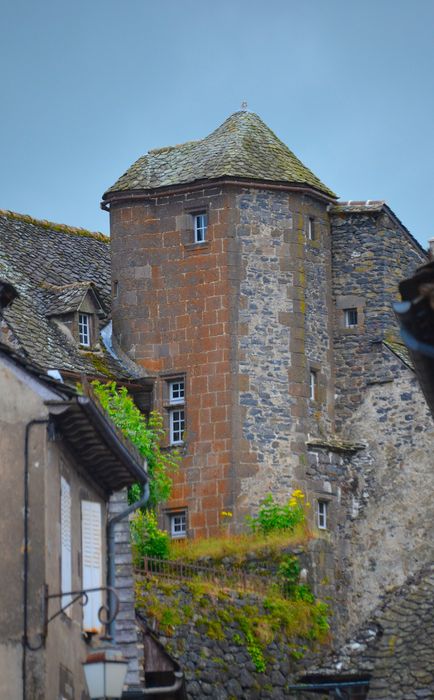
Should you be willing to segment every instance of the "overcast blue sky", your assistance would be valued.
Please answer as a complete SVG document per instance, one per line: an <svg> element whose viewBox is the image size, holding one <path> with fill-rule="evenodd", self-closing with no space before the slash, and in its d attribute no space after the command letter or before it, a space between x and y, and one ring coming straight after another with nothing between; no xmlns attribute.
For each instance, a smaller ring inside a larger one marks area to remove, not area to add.
<svg viewBox="0 0 434 700"><path fill-rule="evenodd" d="M108 215L99 209L100 196L136 158L153 148L206 136L246 99L250 109L258 114L309 168L344 199L384 199L423 245L434 233L432 210L434 146L434 0L73 0L0 0L2 21L0 49L1 90L0 171L0 207L55 221L108 232Z"/></svg>

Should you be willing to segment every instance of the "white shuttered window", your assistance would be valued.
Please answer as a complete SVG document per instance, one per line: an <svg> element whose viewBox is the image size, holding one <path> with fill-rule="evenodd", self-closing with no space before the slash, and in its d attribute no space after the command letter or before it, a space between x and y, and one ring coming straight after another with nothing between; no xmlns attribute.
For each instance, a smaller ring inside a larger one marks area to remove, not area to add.
<svg viewBox="0 0 434 700"><path fill-rule="evenodd" d="M61 592L70 592L72 589L72 554L71 531L71 492L69 483L61 476L61 512L60 517L61 523ZM62 607L68 604L71 599L71 595L63 595L61 601ZM71 608L66 608L65 613L71 615Z"/></svg>
<svg viewBox="0 0 434 700"><path fill-rule="evenodd" d="M82 546L83 578L82 585L84 590L102 586L102 537L101 506L99 503L84 500L81 502L82 518ZM101 623L98 619L98 611L102 604L102 592L98 591L89 594L89 601L83 608L83 626L85 630L90 630L99 631L101 627Z"/></svg>

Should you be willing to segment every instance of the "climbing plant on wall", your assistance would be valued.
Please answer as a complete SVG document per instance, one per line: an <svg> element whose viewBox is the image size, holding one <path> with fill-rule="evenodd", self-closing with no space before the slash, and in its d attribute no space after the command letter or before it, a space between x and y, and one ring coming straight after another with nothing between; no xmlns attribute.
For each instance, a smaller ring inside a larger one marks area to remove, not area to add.
<svg viewBox="0 0 434 700"><path fill-rule="evenodd" d="M175 450L162 451L161 445L165 436L162 416L156 411L151 411L148 421L135 404L125 387L118 388L115 382L105 383L94 381L92 385L94 391L102 406L116 425L137 449L141 456L147 459L150 489L149 507L154 507L168 499L171 495L172 483L172 476L178 469L180 458L179 452ZM140 495L138 489L132 489L133 500L137 500Z"/></svg>

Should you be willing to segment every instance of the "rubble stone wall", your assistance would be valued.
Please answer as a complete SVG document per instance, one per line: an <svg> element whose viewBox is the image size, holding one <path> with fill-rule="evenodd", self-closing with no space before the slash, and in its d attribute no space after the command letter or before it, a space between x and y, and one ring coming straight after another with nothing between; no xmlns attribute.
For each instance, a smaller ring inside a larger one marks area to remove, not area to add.
<svg viewBox="0 0 434 700"><path fill-rule="evenodd" d="M337 399L336 408L337 428L346 432L346 422L363 399L365 389L370 380L373 343L398 333L397 325L392 306L393 301L399 299L398 284L404 278L411 275L417 267L427 261L427 256L420 247L403 228L385 212L353 213L336 213L331 212L332 228L333 292L336 305L334 343L336 362L336 381ZM344 328L344 308L357 308L359 324L354 328Z"/></svg>

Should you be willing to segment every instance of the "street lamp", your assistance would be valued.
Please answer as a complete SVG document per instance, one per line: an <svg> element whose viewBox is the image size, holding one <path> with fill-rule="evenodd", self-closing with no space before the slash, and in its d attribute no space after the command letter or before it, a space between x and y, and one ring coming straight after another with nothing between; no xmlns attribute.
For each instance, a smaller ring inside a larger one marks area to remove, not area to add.
<svg viewBox="0 0 434 700"><path fill-rule="evenodd" d="M88 655L86 662L83 663L83 667L89 694L91 700L112 699L117 699L121 698L128 665L120 651L109 647L96 650Z"/></svg>

